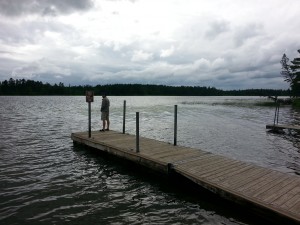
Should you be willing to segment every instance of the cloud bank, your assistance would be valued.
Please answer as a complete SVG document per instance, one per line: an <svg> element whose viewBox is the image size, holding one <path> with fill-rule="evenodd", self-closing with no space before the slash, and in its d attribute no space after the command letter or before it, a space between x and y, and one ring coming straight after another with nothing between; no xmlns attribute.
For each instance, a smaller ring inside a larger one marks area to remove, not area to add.
<svg viewBox="0 0 300 225"><path fill-rule="evenodd" d="M51 83L61 82L72 85L83 84L133 83L154 84L212 86L224 90L233 89L260 88L285 89L289 87L280 74L281 66L279 62L284 52L291 59L297 56L297 51L300 47L299 15L300 1L288 0L283 4L280 0L253 1L225 0L208 0L200 1L194 0L180 1L174 0L154 1L142 0L64 0L24 0L20 1L2 0L0 4L0 79L17 78L33 79Z"/></svg>

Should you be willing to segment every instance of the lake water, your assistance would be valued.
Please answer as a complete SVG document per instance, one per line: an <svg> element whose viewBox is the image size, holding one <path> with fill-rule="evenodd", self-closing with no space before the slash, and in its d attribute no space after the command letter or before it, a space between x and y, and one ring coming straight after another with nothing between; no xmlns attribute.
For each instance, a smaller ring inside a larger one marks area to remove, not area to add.
<svg viewBox="0 0 300 225"><path fill-rule="evenodd" d="M242 215L224 204L195 192L178 187L171 181L158 178L114 159L97 154L82 147L74 146L70 136L72 132L85 131L88 126L87 111L88 107L84 97L38 97L0 96L0 207L0 224L204 224L251 224L255 225L264 224L258 219ZM275 134L266 131L265 125L273 122L275 107L261 106L257 103L265 102L266 98L251 97L117 97L109 96L111 103L110 117L112 130L122 131L123 100L127 102L126 133L135 134L135 112L140 112L140 135L146 137L169 142L173 142L174 105L178 105L178 133L177 144L196 148L292 174L300 175L300 140L298 134ZM300 112L287 106L280 108L279 123L300 124ZM101 97L97 96L92 104L92 130L100 130L100 112Z"/></svg>

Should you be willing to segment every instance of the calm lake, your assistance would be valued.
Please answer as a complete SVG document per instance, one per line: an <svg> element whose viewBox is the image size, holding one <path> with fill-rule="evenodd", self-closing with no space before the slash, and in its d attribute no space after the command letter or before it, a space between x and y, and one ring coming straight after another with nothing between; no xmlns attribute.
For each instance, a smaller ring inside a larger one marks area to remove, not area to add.
<svg viewBox="0 0 300 225"><path fill-rule="evenodd" d="M80 146L74 146L70 136L72 132L84 131L88 129L88 106L84 97L46 96L39 97L19 96L0 96L0 224L199 224L203 225L214 224L251 224L256 225L265 223L258 218L248 217L222 203L215 199L211 199L203 194L176 186L176 182L155 176L114 159L97 154ZM111 102L110 117L112 130L122 131L123 101L127 103L126 132L135 135L135 112L140 112L140 135L146 137L173 143L174 105L178 105L178 131L177 144L191 147L292 174L300 175L300 137L295 133L275 134L266 131L265 125L273 123L275 108L262 105L268 99L257 97L141 97L124 97L108 96ZM300 124L300 112L288 106L280 108L279 123ZM100 114L101 96L96 96L92 108L92 130L100 130Z"/></svg>

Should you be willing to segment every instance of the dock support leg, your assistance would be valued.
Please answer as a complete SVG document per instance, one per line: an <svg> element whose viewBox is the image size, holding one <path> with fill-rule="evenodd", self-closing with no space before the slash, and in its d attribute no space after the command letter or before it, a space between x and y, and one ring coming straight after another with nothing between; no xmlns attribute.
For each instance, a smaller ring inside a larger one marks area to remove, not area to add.
<svg viewBox="0 0 300 225"><path fill-rule="evenodd" d="M177 144L177 105L175 105L174 108L174 146L178 145Z"/></svg>
<svg viewBox="0 0 300 225"><path fill-rule="evenodd" d="M277 105L276 105L274 119L274 123L273 123L275 126L277 114Z"/></svg>
<svg viewBox="0 0 300 225"><path fill-rule="evenodd" d="M279 111L280 103L278 103L277 116L277 125L278 123L279 115Z"/></svg>
<svg viewBox="0 0 300 225"><path fill-rule="evenodd" d="M280 103L276 104L275 112L274 121L274 125L277 124L278 124L279 116L279 111Z"/></svg>
<svg viewBox="0 0 300 225"><path fill-rule="evenodd" d="M138 154L139 150L139 112L136 112L136 151Z"/></svg>
<svg viewBox="0 0 300 225"><path fill-rule="evenodd" d="M124 100L123 109L123 134L125 134L125 125L126 111L126 100Z"/></svg>

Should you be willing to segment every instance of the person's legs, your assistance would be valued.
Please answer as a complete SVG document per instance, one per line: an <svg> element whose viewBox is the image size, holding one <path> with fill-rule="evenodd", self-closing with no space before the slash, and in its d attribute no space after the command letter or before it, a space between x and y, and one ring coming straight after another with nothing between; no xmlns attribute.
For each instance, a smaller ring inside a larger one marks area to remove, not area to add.
<svg viewBox="0 0 300 225"><path fill-rule="evenodd" d="M108 118L106 121L106 128L107 126L106 130L109 130L110 122Z"/></svg>
<svg viewBox="0 0 300 225"><path fill-rule="evenodd" d="M106 118L105 112L101 112L102 128L101 130L100 128L100 131L104 131L105 129L105 118L106 120L105 116Z"/></svg>
<svg viewBox="0 0 300 225"><path fill-rule="evenodd" d="M103 130L105 130L105 119L103 119L103 125L102 123L103 127Z"/></svg>
<svg viewBox="0 0 300 225"><path fill-rule="evenodd" d="M110 125L109 114L107 113L106 121L107 123L107 130L109 130Z"/></svg>
<svg viewBox="0 0 300 225"><path fill-rule="evenodd" d="M109 114L106 112L102 112L101 115L101 120L103 121L102 124L103 129L100 131L109 130L110 124L109 118Z"/></svg>

